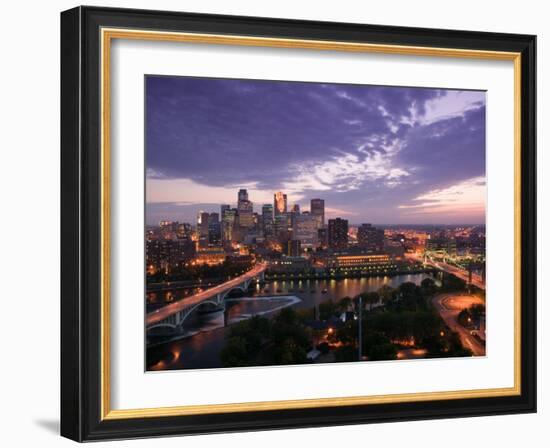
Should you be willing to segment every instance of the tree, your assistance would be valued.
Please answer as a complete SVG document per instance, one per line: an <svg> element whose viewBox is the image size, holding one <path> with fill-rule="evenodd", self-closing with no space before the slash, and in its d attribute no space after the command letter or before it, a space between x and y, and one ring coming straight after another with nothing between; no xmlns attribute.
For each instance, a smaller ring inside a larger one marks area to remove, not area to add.
<svg viewBox="0 0 550 448"><path fill-rule="evenodd" d="M319 316L320 320L326 320L336 314L338 306L330 299L328 300L319 304Z"/></svg>
<svg viewBox="0 0 550 448"><path fill-rule="evenodd" d="M350 345L345 345L340 347L334 352L335 360L337 362L348 362L357 361L357 352L356 348Z"/></svg>
<svg viewBox="0 0 550 448"><path fill-rule="evenodd" d="M369 305L369 310L372 309L372 306L379 303L380 301L380 296L378 292L365 292L367 293L362 293L361 296L363 300L364 303Z"/></svg>
<svg viewBox="0 0 550 448"><path fill-rule="evenodd" d="M350 310L353 304L353 302L351 298L347 296L339 300L338 307L341 312L346 312Z"/></svg>
<svg viewBox="0 0 550 448"><path fill-rule="evenodd" d="M386 304L391 301L395 298L395 289L391 287L388 285L383 285L378 291L379 296L383 303Z"/></svg>
<svg viewBox="0 0 550 448"><path fill-rule="evenodd" d="M447 291L461 291L465 290L466 286L466 282L463 280L457 277L452 274L445 272L443 272L442 281L442 290Z"/></svg>
<svg viewBox="0 0 550 448"><path fill-rule="evenodd" d="M246 340L242 337L237 336L229 338L225 346L220 353L220 357L222 362L225 367L240 367L249 365L249 355L246 346Z"/></svg>
<svg viewBox="0 0 550 448"><path fill-rule="evenodd" d="M370 361L385 360L393 360L397 359L397 350L395 346L391 343L385 343L378 345L372 346L368 351L368 356Z"/></svg>
<svg viewBox="0 0 550 448"><path fill-rule="evenodd" d="M437 288L435 282L432 278L426 278L421 281L420 287L424 295L426 295L430 296L434 294Z"/></svg>
<svg viewBox="0 0 550 448"><path fill-rule="evenodd" d="M274 364L278 365L295 364L302 364L307 362L307 354L306 350L302 345L298 344L296 340L292 338L288 338L276 345L275 345L273 350L274 360Z"/></svg>

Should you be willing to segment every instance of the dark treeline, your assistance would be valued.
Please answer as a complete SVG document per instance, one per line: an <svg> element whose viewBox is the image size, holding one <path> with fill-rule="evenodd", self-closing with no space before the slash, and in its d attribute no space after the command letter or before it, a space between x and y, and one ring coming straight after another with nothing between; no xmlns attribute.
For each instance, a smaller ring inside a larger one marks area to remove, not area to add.
<svg viewBox="0 0 550 448"><path fill-rule="evenodd" d="M298 364L310 362L307 358L307 352L316 347L325 357L324 362L344 362L357 361L359 357L358 324L359 304L362 303L362 360L388 360L397 359L399 350L408 348L425 350L425 357L446 357L471 356L472 352L462 346L459 336L447 327L432 304L431 298L438 292L465 289L465 282L451 280L438 287L432 279L426 278L419 285L409 282L403 283L397 288L384 286L375 292L366 292L354 298L345 297L337 301L329 300L320 304L317 309L296 311L292 308L285 308L273 319L258 316L234 325L230 330L221 356L224 366L240 366ZM342 315L349 316L343 322Z"/></svg>

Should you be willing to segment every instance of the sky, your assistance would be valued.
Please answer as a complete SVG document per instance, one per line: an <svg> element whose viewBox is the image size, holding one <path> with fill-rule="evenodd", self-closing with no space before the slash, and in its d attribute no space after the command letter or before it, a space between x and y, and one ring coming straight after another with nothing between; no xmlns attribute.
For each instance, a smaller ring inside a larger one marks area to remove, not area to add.
<svg viewBox="0 0 550 448"><path fill-rule="evenodd" d="M306 211L312 198L324 198L327 218L342 217L354 224L365 222L391 224L481 224L485 222L485 91L478 91L320 83L157 76L146 76L146 222L150 225L165 219L195 223L198 210L219 211L220 203L236 205L238 189L246 188L256 211L261 212L261 204L273 202L274 191L287 192L289 205L296 203Z"/></svg>

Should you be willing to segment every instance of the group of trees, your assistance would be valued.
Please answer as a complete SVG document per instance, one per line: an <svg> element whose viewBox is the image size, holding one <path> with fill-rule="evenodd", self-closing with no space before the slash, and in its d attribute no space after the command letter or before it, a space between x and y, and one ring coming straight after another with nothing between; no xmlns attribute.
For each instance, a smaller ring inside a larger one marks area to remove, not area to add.
<svg viewBox="0 0 550 448"><path fill-rule="evenodd" d="M225 346L222 350L220 355L223 365L227 367L269 365L301 364L307 362L307 353L311 346L311 331L304 323L303 317L293 309L289 307L281 310L279 314L273 319L268 319L259 315L231 326Z"/></svg>
<svg viewBox="0 0 550 448"><path fill-rule="evenodd" d="M345 297L338 301L329 300L319 304L315 320L326 321L339 317L342 313L351 312L357 317L360 303L362 303L362 356L372 360L395 360L401 348L424 348L428 357L470 356L471 351L463 347L459 336L448 328L431 303L431 298L440 289L431 278L425 278L420 285L410 282L403 283L396 288L385 286L374 292L366 292L354 298ZM232 326L221 354L224 366L300 364L308 362L306 353L312 348L314 336L310 326L312 315L310 310L297 311L289 307L284 309L273 319L256 316ZM358 361L359 357L358 351L359 319L348 319L328 334L325 342L321 342L317 347L324 355L332 350L336 362ZM472 307L467 311L472 314L484 312L481 308Z"/></svg>
<svg viewBox="0 0 550 448"><path fill-rule="evenodd" d="M449 330L431 303L431 298L439 289L431 278L425 278L419 286L411 282L406 282L394 289L386 285L376 292L368 292L361 294L363 306L362 333L362 356L366 356L370 360L387 360L396 359L398 350L403 346L425 348L427 357L469 356L472 352L463 348L459 336L455 333ZM348 322L336 332L332 338L340 346L335 353L336 361L352 361L358 359L358 321L353 320ZM350 301L348 298L325 308L340 311L352 304L357 311L358 297Z"/></svg>

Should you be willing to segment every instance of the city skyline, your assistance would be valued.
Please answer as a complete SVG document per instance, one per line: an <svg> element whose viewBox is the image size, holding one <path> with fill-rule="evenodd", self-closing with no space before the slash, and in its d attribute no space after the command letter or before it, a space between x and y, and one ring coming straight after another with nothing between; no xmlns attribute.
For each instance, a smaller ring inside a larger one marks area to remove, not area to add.
<svg viewBox="0 0 550 448"><path fill-rule="evenodd" d="M204 207L198 207L202 204L197 204L198 209L194 216L189 216L189 219L178 219L177 217L161 214L162 217L156 221L147 222L145 226L152 227L157 227L161 223L167 221L182 223L187 223L191 225L195 225L199 216L203 213L210 214L218 214L221 218L220 208L226 206L233 210L237 210L238 204L238 199L219 204L212 203L204 204ZM331 213L326 213L326 220L333 219L347 219L350 226L359 226L366 223L381 226L385 225L394 227L401 226L405 227L409 226L413 227L430 226L459 226L463 225L470 226L484 226L486 222L467 222L445 223L441 222L427 223L404 223L378 222L366 220L350 220L333 212ZM325 200L321 198L312 198L302 204L288 204L289 213L293 207L297 206L299 214L306 212L307 214L311 213L311 201ZM265 207L271 207L271 214L274 215L274 203L257 203L250 201L253 205L253 214L261 216ZM329 206L326 210L332 210Z"/></svg>
<svg viewBox="0 0 550 448"><path fill-rule="evenodd" d="M236 204L236 190L247 189L255 212L261 214L263 204L273 204L273 193L280 191L288 195L288 207L298 204L302 209L309 209L310 199L323 198L326 204L326 220L341 217L353 224L484 224L485 217L485 92L473 91L308 83L147 76L146 81L147 108L146 197L146 225L155 225L163 219L195 223L198 211L219 212L220 204Z"/></svg>

